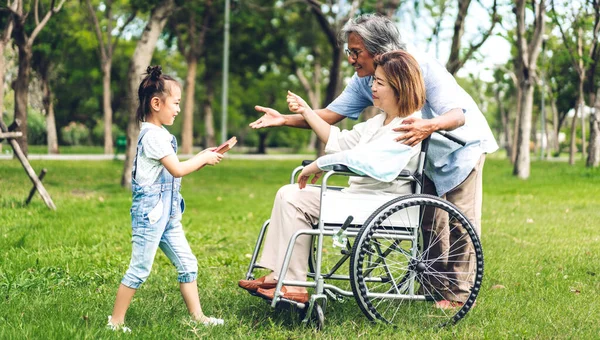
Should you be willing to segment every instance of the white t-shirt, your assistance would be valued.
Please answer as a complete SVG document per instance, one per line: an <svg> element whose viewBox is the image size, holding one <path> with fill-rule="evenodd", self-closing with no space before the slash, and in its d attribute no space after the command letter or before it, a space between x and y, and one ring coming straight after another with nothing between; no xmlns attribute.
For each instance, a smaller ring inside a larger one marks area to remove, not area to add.
<svg viewBox="0 0 600 340"><path fill-rule="evenodd" d="M148 129L142 140L142 150L137 159L137 166L135 178L139 185L149 185L155 182L164 167L160 161L160 159L176 153L171 144L173 137L163 126L159 127L150 123L144 122L141 126L141 130Z"/></svg>

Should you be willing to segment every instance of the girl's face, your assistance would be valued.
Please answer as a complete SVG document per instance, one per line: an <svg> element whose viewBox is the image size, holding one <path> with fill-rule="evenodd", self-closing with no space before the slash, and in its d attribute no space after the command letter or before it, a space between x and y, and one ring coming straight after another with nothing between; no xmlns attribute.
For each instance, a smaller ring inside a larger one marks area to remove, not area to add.
<svg viewBox="0 0 600 340"><path fill-rule="evenodd" d="M377 67L375 71L374 78L372 86L372 90L373 100L374 106L382 110L387 114L397 116L398 114L398 100L395 95L393 90L390 85L386 79L385 74L382 67Z"/></svg>
<svg viewBox="0 0 600 340"><path fill-rule="evenodd" d="M170 94L163 100L158 97L153 97L151 100L151 112L148 119L146 121L154 124L158 126L165 125L169 126L173 124L176 117L180 111L181 90L178 84L171 82L169 90Z"/></svg>

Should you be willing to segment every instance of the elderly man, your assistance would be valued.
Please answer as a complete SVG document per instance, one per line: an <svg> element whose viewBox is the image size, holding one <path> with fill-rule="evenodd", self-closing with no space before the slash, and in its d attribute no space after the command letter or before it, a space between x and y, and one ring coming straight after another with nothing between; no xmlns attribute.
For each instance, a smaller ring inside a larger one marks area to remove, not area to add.
<svg viewBox="0 0 600 340"><path fill-rule="evenodd" d="M365 14L352 19L342 28L341 35L347 45L346 51L349 63L354 67L355 73L343 92L325 109L315 110L327 123L334 124L347 117L357 119L364 108L374 105L370 86L375 70L373 60L374 56L393 50L408 50L419 63L425 81L426 91L426 103L422 110L423 119L415 118L405 119L404 124L396 129L405 133L399 142L412 146L417 144L438 130L452 130L454 134L468 142L463 147L438 135L433 135L430 141L427 163L425 170L424 192L437 195L456 205L472 223L479 236L481 231L482 185L482 172L486 153L494 152L498 146L484 116L471 97L459 86L454 78L437 60L407 48L401 40L399 30L392 21L384 17L372 14ZM255 129L278 126L309 127L300 114L283 115L271 108L256 106L256 110L265 114L249 126ZM468 297L468 289L459 285L443 283L445 291L444 300L436 302L436 307L448 309L461 306ZM430 256L447 253L450 246L450 240L430 247ZM449 229L443 217L437 217L433 233L438 235L445 232L438 227ZM465 264L463 268L447 269L467 273L469 264Z"/></svg>

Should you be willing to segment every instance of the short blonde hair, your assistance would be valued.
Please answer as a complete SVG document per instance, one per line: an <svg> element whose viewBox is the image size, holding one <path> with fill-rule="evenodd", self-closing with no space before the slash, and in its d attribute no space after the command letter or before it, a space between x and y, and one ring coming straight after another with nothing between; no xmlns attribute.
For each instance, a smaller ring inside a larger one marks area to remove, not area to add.
<svg viewBox="0 0 600 340"><path fill-rule="evenodd" d="M387 81L392 89L396 97L398 105L399 117L405 117L419 110L424 106L426 98L426 91L424 82L418 62L407 51L400 50L380 54L374 58L375 67L382 67Z"/></svg>

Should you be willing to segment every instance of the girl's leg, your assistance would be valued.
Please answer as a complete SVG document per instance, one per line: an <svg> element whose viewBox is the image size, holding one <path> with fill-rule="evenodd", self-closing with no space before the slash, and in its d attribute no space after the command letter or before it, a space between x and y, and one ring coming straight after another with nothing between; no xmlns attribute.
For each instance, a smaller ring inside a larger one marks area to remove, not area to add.
<svg viewBox="0 0 600 340"><path fill-rule="evenodd" d="M197 282L195 279L193 282L185 283L180 281L180 291L185 303L188 310L193 319L204 322L208 319L203 313L201 307L199 299L199 295L197 286Z"/></svg>
<svg viewBox="0 0 600 340"><path fill-rule="evenodd" d="M119 325L123 324L126 312L131 302L132 298L137 290L126 286L121 284L118 289L113 310L112 314L111 323L114 325Z"/></svg>
<svg viewBox="0 0 600 340"><path fill-rule="evenodd" d="M166 225L167 221L163 219L152 225L146 225L144 221L141 217L135 217L132 223L132 254L130 263L118 289L112 316L110 322L114 325L123 324L125 315L130 304L133 296L138 288L147 278L150 274L156 252L158 249L161 236Z"/></svg>
<svg viewBox="0 0 600 340"><path fill-rule="evenodd" d="M206 317L201 308L196 280L198 268L196 258L193 254L184 233L181 225L179 217L172 218L163 235L160 243L160 247L177 269L178 273L178 280L180 283L180 290L188 311L194 320L202 322L210 322L210 318Z"/></svg>

